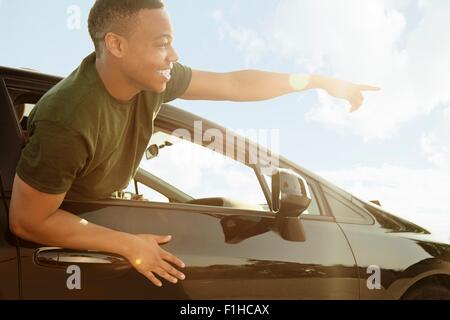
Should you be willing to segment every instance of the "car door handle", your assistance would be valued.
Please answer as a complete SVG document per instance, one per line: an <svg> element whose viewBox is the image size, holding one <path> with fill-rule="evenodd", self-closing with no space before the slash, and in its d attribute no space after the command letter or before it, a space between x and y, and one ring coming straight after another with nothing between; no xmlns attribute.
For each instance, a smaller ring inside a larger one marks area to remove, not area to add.
<svg viewBox="0 0 450 320"><path fill-rule="evenodd" d="M96 264L120 266L131 266L125 258L121 256L109 253L89 251L81 251L52 247L41 247L35 253L35 260L37 264L45 266L56 266L74 264Z"/></svg>

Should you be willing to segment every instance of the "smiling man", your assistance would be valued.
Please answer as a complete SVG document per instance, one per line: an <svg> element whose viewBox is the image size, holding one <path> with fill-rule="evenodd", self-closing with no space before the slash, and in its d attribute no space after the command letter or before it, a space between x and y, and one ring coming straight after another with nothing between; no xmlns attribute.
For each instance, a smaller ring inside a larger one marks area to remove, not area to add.
<svg viewBox="0 0 450 320"><path fill-rule="evenodd" d="M29 139L23 151L17 168L10 208L10 227L15 234L25 239L52 246L117 253L127 258L134 267L156 285L163 285L156 275L174 283L185 276L175 267L184 268L184 262L158 246L170 240L170 236L134 235L112 230L89 222L59 208L64 198L79 200L108 198L115 191L124 189L134 175L153 132L153 122L162 104L177 98L188 99L246 101L262 100L315 88L326 90L332 96L349 100L352 112L359 108L363 101L362 90L378 90L370 86L356 84L318 75L296 75L249 70L225 73L217 73L194 70L177 62L178 57L172 45L174 34L169 17L160 0L96 0L89 16L89 29L96 51L84 59L78 68L44 95L33 110L28 121Z"/></svg>

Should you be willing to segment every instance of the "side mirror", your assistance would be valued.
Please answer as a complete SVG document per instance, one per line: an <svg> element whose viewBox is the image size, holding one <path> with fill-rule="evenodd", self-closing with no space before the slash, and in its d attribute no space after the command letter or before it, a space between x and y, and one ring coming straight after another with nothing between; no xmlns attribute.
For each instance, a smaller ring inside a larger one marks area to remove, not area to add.
<svg viewBox="0 0 450 320"><path fill-rule="evenodd" d="M274 227L274 231L280 235L284 240L301 242L306 240L306 237L300 217L301 213L305 211L309 206L311 202L311 197L309 188L305 179L291 170L283 169L279 169L276 173L272 175L272 211L277 214Z"/></svg>
<svg viewBox="0 0 450 320"><path fill-rule="evenodd" d="M159 148L156 144L152 144L146 149L145 154L147 160L149 160L157 156L159 152Z"/></svg>
<svg viewBox="0 0 450 320"><path fill-rule="evenodd" d="M306 181L303 177L291 170L285 169L279 169L272 177L272 210L279 215L286 217L297 217L309 207L311 200L310 190Z"/></svg>
<svg viewBox="0 0 450 320"><path fill-rule="evenodd" d="M164 143L160 145L154 144L151 145L146 149L145 154L147 160L149 160L159 155L159 149L161 149L167 146L172 146L173 144L172 142L168 141L164 141Z"/></svg>

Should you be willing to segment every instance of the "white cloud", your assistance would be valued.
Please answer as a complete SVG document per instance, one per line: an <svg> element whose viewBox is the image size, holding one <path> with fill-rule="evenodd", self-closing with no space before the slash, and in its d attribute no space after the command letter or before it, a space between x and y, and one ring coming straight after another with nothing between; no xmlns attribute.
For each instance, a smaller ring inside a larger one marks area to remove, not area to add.
<svg viewBox="0 0 450 320"><path fill-rule="evenodd" d="M450 37L445 36L446 30L450 30L450 1L423 1L415 2L419 11L418 17L407 14L410 1L381 0L377 1L343 0L306 0L302 1L286 0L279 4L273 15L272 21L265 24L267 29L255 30L241 26L232 26L221 16L219 20L224 35L234 40L245 53L247 63L257 63L262 57L275 55L295 62L299 70L322 73L355 82L373 84L383 88L380 92L365 93L366 100L362 108L356 113L349 114L347 102L339 101L318 92L318 104L307 113L307 118L337 129L351 131L367 140L376 139L388 139L405 123L415 118L426 114L443 103L450 102L450 91L448 87L450 78L450 45ZM409 18L421 21L408 21Z"/></svg>
<svg viewBox="0 0 450 320"><path fill-rule="evenodd" d="M394 214L407 219L433 231L446 236L450 236L450 189L450 172L434 169L415 170L386 164L379 167L356 166L352 168L333 171L323 171L319 174L354 194L366 200L380 200L383 207Z"/></svg>
<svg viewBox="0 0 450 320"><path fill-rule="evenodd" d="M223 18L223 11L219 9L216 9L212 11L211 16L214 20L219 21L221 21Z"/></svg>
<svg viewBox="0 0 450 320"><path fill-rule="evenodd" d="M242 26L232 26L224 17L223 10L217 9L212 12L211 17L218 23L219 33L221 39L228 37L237 43L238 49L244 52L245 58L245 65L248 66L256 63L260 61L262 55L267 49L266 41L261 37L260 37L256 31L246 27Z"/></svg>
<svg viewBox="0 0 450 320"><path fill-rule="evenodd" d="M443 110L443 116L438 124L433 129L426 133L421 137L421 141L422 151L429 161L435 165L435 167L445 170L450 171L450 107Z"/></svg>

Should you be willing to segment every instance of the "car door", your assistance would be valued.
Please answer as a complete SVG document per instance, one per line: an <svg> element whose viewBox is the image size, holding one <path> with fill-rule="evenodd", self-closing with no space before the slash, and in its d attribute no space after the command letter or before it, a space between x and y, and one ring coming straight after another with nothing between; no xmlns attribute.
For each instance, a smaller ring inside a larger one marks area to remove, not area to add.
<svg viewBox="0 0 450 320"><path fill-rule="evenodd" d="M18 263L16 245L14 236L9 232L8 223L8 218L5 199L3 195L0 195L1 200L0 207L0 300L5 299L19 299L19 277L18 270L19 265Z"/></svg>
<svg viewBox="0 0 450 320"><path fill-rule="evenodd" d="M358 299L358 281L354 261L346 241L332 217L320 215L316 191L313 186L314 203L310 206L311 210L300 219L305 232L305 241L299 242L285 240L273 229L274 217L271 212L190 204L124 200L118 199L88 202L64 201L63 208L90 222L125 232L134 233L172 234L173 240L163 247L182 259L188 265L184 271L187 278L175 285L165 282L162 288L157 288L135 270L121 257L104 253L86 252L47 247L29 243L21 242L23 296L28 299L80 298L85 299L235 299L324 299L331 298ZM70 284L74 265L80 272L80 288L71 288Z"/></svg>
<svg viewBox="0 0 450 320"><path fill-rule="evenodd" d="M161 203L129 203L127 199L92 203L65 202L64 208L91 222L126 232L137 233L171 234L174 240L162 247L183 259L187 266L184 271L187 278L175 285L165 282L162 288L157 288L135 270L121 257L104 253L88 252L50 248L36 244L21 242L23 297L27 299L58 299L62 298L115 299L230 299L237 298L260 299L289 299L358 298L357 281L352 258L348 253L348 248L334 222L309 218L302 218L307 241L301 242L288 242L272 231L264 232L272 219L266 214L230 209L191 205L177 205ZM73 289L73 274L74 266L80 270L80 286ZM253 231L257 235L244 239L252 224L257 226ZM230 230L236 227L241 226L241 230ZM232 224L226 229L224 223Z"/></svg>
<svg viewBox="0 0 450 320"><path fill-rule="evenodd" d="M16 246L16 238L9 232L8 221L8 199L10 195L12 182L11 175L13 174L14 164L20 151L22 138L20 130L18 127L16 117L6 86L4 79L0 73L0 299L18 299L20 295L19 290L19 273L18 252Z"/></svg>

